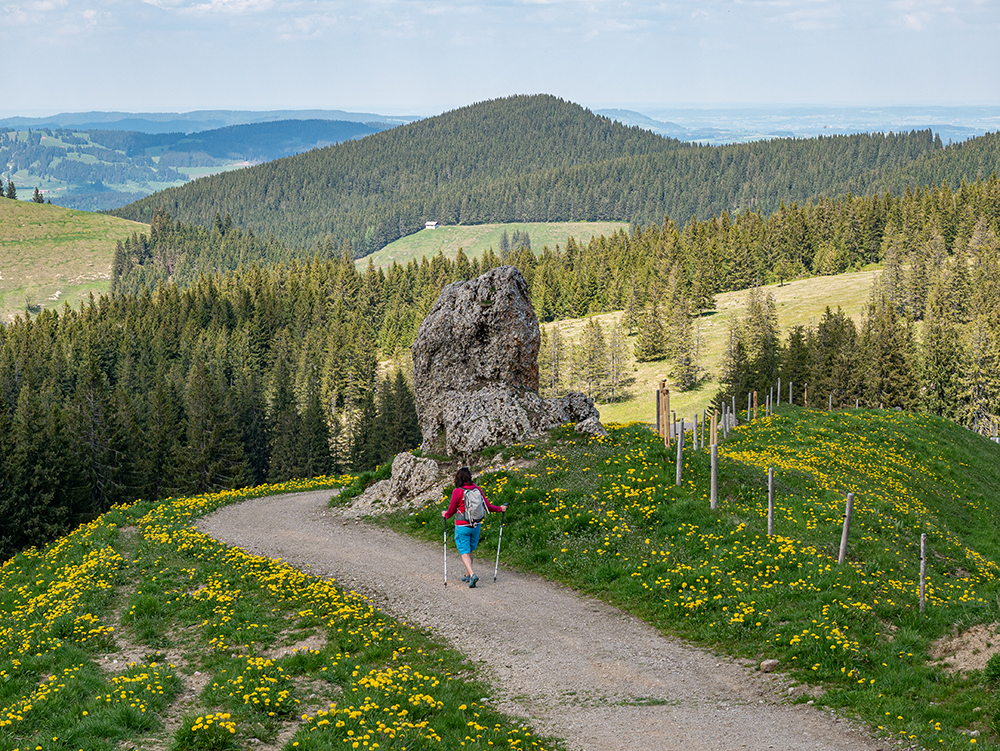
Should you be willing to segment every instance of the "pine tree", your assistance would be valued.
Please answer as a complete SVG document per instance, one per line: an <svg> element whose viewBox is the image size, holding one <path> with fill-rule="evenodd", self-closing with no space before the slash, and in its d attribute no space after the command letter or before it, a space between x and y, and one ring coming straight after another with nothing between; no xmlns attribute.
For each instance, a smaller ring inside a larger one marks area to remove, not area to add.
<svg viewBox="0 0 1000 751"><path fill-rule="evenodd" d="M961 353L959 345L959 330L952 320L943 281L933 285L929 293L922 334L921 406L929 413L951 419L957 416L959 404Z"/></svg>
<svg viewBox="0 0 1000 751"><path fill-rule="evenodd" d="M579 379L585 386L587 395L596 400L600 399L603 395L603 387L608 371L608 362L607 347L603 327L597 318L591 317L583 327L579 349Z"/></svg>
<svg viewBox="0 0 1000 751"><path fill-rule="evenodd" d="M811 369L811 355L807 333L805 327L800 324L792 328L788 336L787 344L783 349L781 367L781 377L783 384L793 384L792 392L793 400L797 399L802 402L804 393L803 388L805 384L809 382ZM780 396L784 401L787 397L786 393Z"/></svg>
<svg viewBox="0 0 1000 751"><path fill-rule="evenodd" d="M873 406L897 407L906 410L912 410L917 404L917 385L914 364L916 360L911 324L908 320L899 316L884 287L876 281L866 311L861 334L861 367L864 384L864 392L868 403Z"/></svg>
<svg viewBox="0 0 1000 751"><path fill-rule="evenodd" d="M38 187L35 187L34 192L32 198L32 202L36 203L41 204L45 203L45 200L40 191Z"/></svg>
<svg viewBox="0 0 1000 751"><path fill-rule="evenodd" d="M561 331L557 325L543 327L539 355L539 378L540 390L543 395L551 397L561 395L565 366L565 347Z"/></svg>
<svg viewBox="0 0 1000 751"><path fill-rule="evenodd" d="M673 329L671 337L673 342L672 353L673 364L670 373L674 385L681 391L693 390L701 381L704 371L699 362L699 338L689 304L686 300L681 300L675 307L675 313L673 317Z"/></svg>
<svg viewBox="0 0 1000 751"><path fill-rule="evenodd" d="M13 179L9 179L6 187L5 194L6 198L13 200L17 200L17 193L15 185Z"/></svg>
<svg viewBox="0 0 1000 751"><path fill-rule="evenodd" d="M647 304L641 327L635 341L635 356L637 361L642 362L661 360L667 356L668 348L667 336L657 296L654 292Z"/></svg>

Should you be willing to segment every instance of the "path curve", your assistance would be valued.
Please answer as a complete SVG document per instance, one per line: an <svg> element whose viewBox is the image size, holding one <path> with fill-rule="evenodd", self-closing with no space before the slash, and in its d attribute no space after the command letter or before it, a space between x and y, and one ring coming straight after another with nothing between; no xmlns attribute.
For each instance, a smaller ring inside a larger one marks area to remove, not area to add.
<svg viewBox="0 0 1000 751"><path fill-rule="evenodd" d="M223 508L199 521L198 528L218 540L260 555L281 559L298 568L364 594L391 616L432 629L484 668L500 709L530 718L538 731L563 737L569 748L590 751L672 751L730 751L734 749L801 751L872 751L891 747L888 741L876 739L859 726L810 706L787 704L789 684L781 675L760 673L747 664L716 655L662 635L650 626L610 606L537 577L500 569L496 583L492 581L496 540L492 535L482 543L476 572L483 578L474 590L459 583L461 565L452 545L448 561L449 585L443 586L443 549L346 516L327 506L330 490L259 498Z"/></svg>

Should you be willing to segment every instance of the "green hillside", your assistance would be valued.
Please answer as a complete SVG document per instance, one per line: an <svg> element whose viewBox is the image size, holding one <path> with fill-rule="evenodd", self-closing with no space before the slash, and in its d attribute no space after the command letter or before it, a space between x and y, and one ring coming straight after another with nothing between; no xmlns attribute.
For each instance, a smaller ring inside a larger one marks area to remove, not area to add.
<svg viewBox="0 0 1000 751"><path fill-rule="evenodd" d="M74 308L92 292L96 294L107 292L110 286L112 261L116 242L128 238L132 233L149 231L145 225L113 217L70 210L59 207L5 199L0 201L0 321L6 321L29 306L34 310L61 307L66 301Z"/></svg>
<svg viewBox="0 0 1000 751"><path fill-rule="evenodd" d="M799 686L792 701L810 701L862 720L877 734L923 748L998 748L998 638L964 651L947 638L986 627L991 635L1000 616L1000 540L994 523L1000 491L1000 446L942 419L888 411L820 411L783 407L777 414L740 427L721 443L719 511L709 510L708 450L686 452L681 487L675 485L673 456L645 426L613 426L607 439L588 439L563 428L534 444L500 449L526 465L480 479L492 501L509 504L504 536L504 565L539 574L630 611L662 631L751 661L773 659ZM54 543L16 556L0 567L0 709L0 746L12 749L111 751L124 746L172 750L249 748L262 742L280 749L335 749L371 731L381 748L422 747L416 740L433 730L437 747L454 748L467 739L466 704L475 696L484 746L560 748L559 740L539 739L523 724L489 708L501 688L477 678L475 668L425 634L390 619L365 599L278 562L222 546L194 529L194 520L221 506L256 496L338 486L353 479L333 477L118 507ZM440 545L440 504L433 502L415 516L406 511L389 521L398 528ZM845 565L837 565L845 493L856 495ZM767 537L766 467L776 468L775 536ZM920 534L927 534L926 610L919 611Z"/></svg>
<svg viewBox="0 0 1000 751"><path fill-rule="evenodd" d="M468 704L481 724L482 746L528 749L559 749L520 722L476 701L491 694L463 657L411 626L389 618L364 597L282 563L223 546L193 529L193 520L223 505L275 493L334 487L351 478L320 478L240 491L120 506L45 548L20 554L0 567L0 748L54 751L116 751L123 748L181 751L236 751L259 747L324 751L349 747L353 736L367 748L424 748L431 739L437 748L460 748L467 736Z"/></svg>
<svg viewBox="0 0 1000 751"><path fill-rule="evenodd" d="M945 420L891 411L817 411L785 406L775 415L738 427L720 446L718 512L709 510L709 449L692 450L690 433L680 487L675 484L675 454L643 426L613 427L607 439L584 439L570 430L555 431L558 439L502 449L504 456L530 460L529 466L480 478L492 502L510 504L503 538L506 562L600 598L637 615L662 630L756 662L773 658L800 683L796 698L843 711L866 722L877 734L927 748L997 748L1000 735L998 691L1000 639L994 636L1000 616L1000 539L994 519L1000 510L1000 446ZM394 526L433 541L440 532L440 508L433 505L416 515L397 515ZM845 565L837 565L846 493L856 494ZM927 610L919 612L920 534L927 534ZM951 646L947 638L979 626L987 638L974 649ZM767 467L775 469L775 536L767 535Z"/></svg>
<svg viewBox="0 0 1000 751"><path fill-rule="evenodd" d="M553 249L557 244L565 245L567 238L572 237L579 243L587 243L592 237L609 236L621 230L628 231L628 224L621 222L564 222L544 223L524 223L441 226L435 229L424 229L393 242L365 258L357 261L359 268L367 266L369 258L377 266L386 267L394 262L404 266L411 260L419 262L424 256L429 259L439 252L453 261L460 247L469 258L477 258L490 247L499 254L504 231L510 236L515 232L528 233L533 249L537 254L545 245Z"/></svg>
<svg viewBox="0 0 1000 751"><path fill-rule="evenodd" d="M870 270L769 285L763 288L774 295L777 304L778 320L783 336L795 326L815 326L828 306L833 310L841 309L860 327L864 310L876 272ZM732 317L745 315L747 291L726 292L715 296L715 311L698 319L697 328L701 339L700 362L709 374L697 388L687 392L674 390L671 394L671 409L690 421L694 413L707 409L719 390L719 367ZM629 363L635 381L627 398L611 403L597 403L603 421L622 422L640 421L652 424L655 420L655 401L653 395L661 380L669 380L669 363L662 361L636 363L631 353L636 339L628 337ZM542 325L549 333L557 327L566 341L574 343L581 341L583 329L589 318L574 318ZM623 317L621 311L593 316L608 330Z"/></svg>
<svg viewBox="0 0 1000 751"><path fill-rule="evenodd" d="M205 225L218 213L229 213L237 225L260 234L272 234L291 245L312 245L328 236L353 242L358 255L364 255L423 227L425 221L436 220L446 224L517 221L522 213L538 213L511 197L503 213L478 207L475 199L482 186L535 172L685 147L679 142L595 116L584 108L549 96L520 96L478 104L340 145L254 167L229 176L219 175L157 194L114 212L126 218L150 217L159 206L181 221ZM556 220L590 217L541 217Z"/></svg>
<svg viewBox="0 0 1000 751"><path fill-rule="evenodd" d="M868 134L811 139L783 139L721 147L696 147L616 123L555 97L538 95L483 102L365 138L163 191L114 212L120 216L149 222L158 207L182 221L208 226L217 214L230 214L237 226L299 246L312 246L327 237L351 244L356 257L365 256L435 220L445 225L553 221L622 221L645 225L662 223L666 215L681 221L749 208L770 214L783 203L866 192L879 180L942 150L942 170L955 184L966 175L964 163L955 163L930 130L900 134Z"/></svg>

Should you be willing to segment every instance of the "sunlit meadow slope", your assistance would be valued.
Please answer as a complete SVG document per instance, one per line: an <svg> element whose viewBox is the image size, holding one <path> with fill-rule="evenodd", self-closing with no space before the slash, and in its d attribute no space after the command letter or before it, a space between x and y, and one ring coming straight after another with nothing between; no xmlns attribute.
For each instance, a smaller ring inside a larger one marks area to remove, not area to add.
<svg viewBox="0 0 1000 751"><path fill-rule="evenodd" d="M389 619L364 598L276 561L224 546L194 530L192 521L222 505L261 495L337 486L349 478L320 479L117 508L42 550L29 550L0 566L0 749L19 751L109 751L122 748L216 751L268 747L300 750L488 747L518 749L543 747L527 728L467 698L488 696L488 689L470 679L471 666L418 631Z"/></svg>
<svg viewBox="0 0 1000 751"><path fill-rule="evenodd" d="M589 439L564 429L554 441L505 449L505 455L533 459L533 467L482 476L483 487L494 503L507 503L502 560L610 601L663 629L718 649L759 660L773 658L804 685L802 701L813 700L860 716L878 732L935 748L997 747L999 658L984 671L955 674L930 658L931 643L949 633L1000 619L1000 539L995 520L1000 507L1000 446L946 421L893 411L818 411L784 407L776 414L736 428L720 445L719 510L709 509L710 463L708 448L685 452L681 486L675 484L676 453L642 425L614 426L607 439ZM398 527L431 537L439 530L439 507L395 521ZM847 492L857 494L846 563L837 565ZM918 609L920 534L928 538L927 610ZM775 536L767 537L767 467L776 474Z"/></svg>
<svg viewBox="0 0 1000 751"><path fill-rule="evenodd" d="M111 267L117 241L125 239L135 232L148 233L148 226L119 218L22 201L0 199L0 321L7 321L30 305L34 312L43 308L59 308L68 303L75 308L90 294L106 293L110 287Z"/></svg>

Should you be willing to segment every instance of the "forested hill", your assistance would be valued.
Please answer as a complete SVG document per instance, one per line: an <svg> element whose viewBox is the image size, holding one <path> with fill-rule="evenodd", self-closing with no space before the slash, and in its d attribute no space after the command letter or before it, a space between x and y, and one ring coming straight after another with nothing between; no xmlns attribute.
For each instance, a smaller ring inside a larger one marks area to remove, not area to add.
<svg viewBox="0 0 1000 751"><path fill-rule="evenodd" d="M272 235L291 246L309 247L326 238L351 243L356 256L364 256L434 220L447 224L528 221L621 220L646 225L662 223L665 215L683 221L751 208L768 215L784 202L876 192L891 187L894 192L945 180L954 185L996 172L996 135L946 149L930 130L900 134L864 134L813 139L785 139L721 147L697 147L609 121L571 103L548 95L513 97L480 103L365 138L163 191L114 212L118 216L149 222L158 207L181 221L210 227L216 215L230 215L235 225L261 236Z"/></svg>
<svg viewBox="0 0 1000 751"><path fill-rule="evenodd" d="M422 227L426 220L474 223L490 220L466 201L491 183L510 181L527 174L667 150L690 148L679 142L595 116L584 108L550 96L520 96L477 104L371 136L358 142L346 143L224 175L216 175L179 188L164 191L113 212L119 216L151 216L161 206L178 220L208 226L217 213L230 215L237 226L261 234L271 234L291 245L312 245L326 237L351 241L362 256Z"/></svg>

